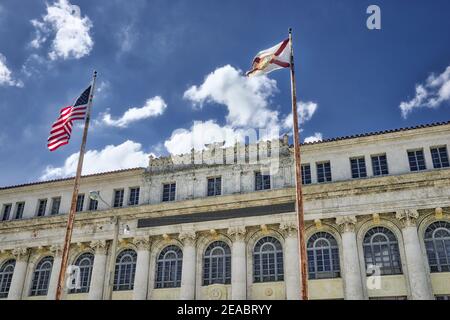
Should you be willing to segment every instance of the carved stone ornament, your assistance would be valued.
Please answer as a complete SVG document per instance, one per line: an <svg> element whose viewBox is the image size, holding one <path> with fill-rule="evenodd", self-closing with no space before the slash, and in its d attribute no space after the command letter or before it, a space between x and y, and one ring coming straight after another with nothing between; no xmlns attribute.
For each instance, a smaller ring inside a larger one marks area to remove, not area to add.
<svg viewBox="0 0 450 320"><path fill-rule="evenodd" d="M182 231L179 235L179 240L185 245L194 245L195 243L196 237L196 233L193 231Z"/></svg>
<svg viewBox="0 0 450 320"><path fill-rule="evenodd" d="M403 227L415 226L416 225L416 221L419 216L419 214L417 210L413 209L405 209L403 210L397 211L395 215L397 219L401 222Z"/></svg>
<svg viewBox="0 0 450 320"><path fill-rule="evenodd" d="M15 258L15 259L19 261L24 260L28 257L29 251L29 249L24 247L17 247L19 248L15 248L12 250L12 254Z"/></svg>
<svg viewBox="0 0 450 320"><path fill-rule="evenodd" d="M133 239L133 243L137 248L137 250L150 250L151 242L149 238L147 237L137 237Z"/></svg>
<svg viewBox="0 0 450 320"><path fill-rule="evenodd" d="M63 247L62 245L51 245L49 249L52 254L56 257L58 257L62 255Z"/></svg>
<svg viewBox="0 0 450 320"><path fill-rule="evenodd" d="M230 227L227 232L227 233L233 241L244 241L246 235L246 231L245 227L241 226L236 226L238 227Z"/></svg>
<svg viewBox="0 0 450 320"><path fill-rule="evenodd" d="M106 254L107 252L107 244L105 240L94 240L96 241L91 241L89 245L95 252L95 254Z"/></svg>
<svg viewBox="0 0 450 320"><path fill-rule="evenodd" d="M342 233L343 232L354 232L355 230L355 226L357 222L357 218L354 216L350 216L340 216L336 217L336 223L340 228Z"/></svg>
<svg viewBox="0 0 450 320"><path fill-rule="evenodd" d="M285 221L287 222L282 222L279 227L280 229L286 237L296 237L297 235L297 226L295 222L289 221Z"/></svg>

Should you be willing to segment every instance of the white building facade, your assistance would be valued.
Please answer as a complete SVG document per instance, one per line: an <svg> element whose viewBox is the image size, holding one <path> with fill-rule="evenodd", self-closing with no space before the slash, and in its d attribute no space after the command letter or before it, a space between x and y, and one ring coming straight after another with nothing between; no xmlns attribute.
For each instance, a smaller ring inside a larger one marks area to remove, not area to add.
<svg viewBox="0 0 450 320"><path fill-rule="evenodd" d="M308 281L309 299L450 299L450 170L448 148L450 141L450 122L327 140L302 146L302 169L308 261L308 279L300 280L294 182L293 147L288 144L287 138L251 145L237 145L229 149L214 145L203 151L172 158L150 159L148 167L84 176L81 183L69 262L74 267L75 280L66 289L63 299L299 299L301 281ZM61 179L0 188L0 299L54 299L73 184L73 179ZM91 198L92 191L98 192L100 198Z"/></svg>

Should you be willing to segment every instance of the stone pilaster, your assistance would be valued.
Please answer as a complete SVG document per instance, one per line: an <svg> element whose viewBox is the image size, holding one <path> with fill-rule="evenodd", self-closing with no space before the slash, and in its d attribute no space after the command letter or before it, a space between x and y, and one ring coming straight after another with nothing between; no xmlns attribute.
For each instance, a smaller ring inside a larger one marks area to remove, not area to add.
<svg viewBox="0 0 450 320"><path fill-rule="evenodd" d="M416 224L416 221L419 216L418 210L406 209L404 210L396 211L396 218L400 221L402 228L402 232L405 251L406 265L407 265L409 286L411 291L411 298L414 300L431 300L435 298L432 293L431 282L427 270L423 252L422 251Z"/></svg>
<svg viewBox="0 0 450 320"><path fill-rule="evenodd" d="M339 227L341 232L343 250L342 251L343 261L342 272L344 283L345 299L350 300L359 300L364 299L364 293L362 280L363 278L361 271L357 246L355 227L358 219L354 216L340 216L336 218L336 223Z"/></svg>
<svg viewBox="0 0 450 320"><path fill-rule="evenodd" d="M307 279L301 279L300 272L300 261L298 243L298 231L296 223L292 222L284 222L280 224L280 229L285 237L285 257L286 257L284 265L285 267L285 276L286 298L289 300L296 300L300 299L301 281L307 281Z"/></svg>
<svg viewBox="0 0 450 320"><path fill-rule="evenodd" d="M52 253L54 258L49 284L47 295L47 300L54 300L56 296L59 274L61 266L62 257L62 253L63 247L60 245L52 245L50 248L50 252Z"/></svg>
<svg viewBox="0 0 450 320"><path fill-rule="evenodd" d="M228 229L227 233L233 241L231 251L232 251L231 264L231 298L234 300L244 300L248 297L246 296L247 290L247 274L246 270L247 268L245 239L246 231L245 227L233 227Z"/></svg>
<svg viewBox="0 0 450 320"><path fill-rule="evenodd" d="M16 248L11 251L15 259L15 264L14 271L8 296L8 300L17 300L21 299L24 287L26 274L28 263L29 255L30 251L27 248L22 247Z"/></svg>
<svg viewBox="0 0 450 320"><path fill-rule="evenodd" d="M195 292L196 258L196 249L195 251L196 233L193 231L184 231L179 234L179 239L183 244L183 254L182 271L182 275L180 293L180 300L193 300L195 297Z"/></svg>
<svg viewBox="0 0 450 320"><path fill-rule="evenodd" d="M137 258L135 278L134 284L133 297L134 300L144 300L147 298L148 286L148 281L150 258L150 249L151 243L148 237L133 238L133 243L137 249Z"/></svg>
<svg viewBox="0 0 450 320"><path fill-rule="evenodd" d="M107 251L108 246L105 240L98 240L90 242L89 246L93 249L95 254L90 286L88 297L89 300L101 300L103 297L103 291L106 271Z"/></svg>

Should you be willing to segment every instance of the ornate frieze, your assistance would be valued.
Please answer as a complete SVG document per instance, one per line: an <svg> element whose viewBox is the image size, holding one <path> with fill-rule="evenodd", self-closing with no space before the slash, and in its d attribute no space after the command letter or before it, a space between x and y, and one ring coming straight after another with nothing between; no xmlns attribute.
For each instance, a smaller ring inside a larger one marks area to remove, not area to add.
<svg viewBox="0 0 450 320"><path fill-rule="evenodd" d="M291 221L287 221L280 223L279 227L281 231L285 236L286 237L296 237L298 233L298 228L296 223Z"/></svg>
<svg viewBox="0 0 450 320"><path fill-rule="evenodd" d="M246 235L246 231L245 227L241 226L236 226L238 227L232 227L228 229L227 233L233 241L244 241Z"/></svg>
<svg viewBox="0 0 450 320"><path fill-rule="evenodd" d="M354 232L355 230L355 226L357 222L357 220L356 216L350 215L348 216L340 216L336 217L336 223L339 227L341 232Z"/></svg>
<svg viewBox="0 0 450 320"><path fill-rule="evenodd" d="M194 245L196 240L196 235L195 231L182 231L179 235L179 240L185 245Z"/></svg>
<svg viewBox="0 0 450 320"><path fill-rule="evenodd" d="M104 240L94 240L96 241L91 241L89 245L95 252L95 254L106 254L107 252L108 246L106 241Z"/></svg>
<svg viewBox="0 0 450 320"><path fill-rule="evenodd" d="M416 225L416 221L419 216L419 214L417 210L413 209L405 209L403 210L397 211L395 215L396 217L401 223L403 227L407 227L414 226Z"/></svg>
<svg viewBox="0 0 450 320"><path fill-rule="evenodd" d="M27 248L23 247L17 247L19 248L14 248L12 251L12 255L14 256L17 261L22 261L27 259L30 252L31 251Z"/></svg>
<svg viewBox="0 0 450 320"><path fill-rule="evenodd" d="M52 254L56 257L62 256L63 246L61 245L51 245L49 249Z"/></svg>
<svg viewBox="0 0 450 320"><path fill-rule="evenodd" d="M151 242L149 238L147 237L135 237L132 242L136 246L137 250L146 250L146 251L150 250L151 244Z"/></svg>

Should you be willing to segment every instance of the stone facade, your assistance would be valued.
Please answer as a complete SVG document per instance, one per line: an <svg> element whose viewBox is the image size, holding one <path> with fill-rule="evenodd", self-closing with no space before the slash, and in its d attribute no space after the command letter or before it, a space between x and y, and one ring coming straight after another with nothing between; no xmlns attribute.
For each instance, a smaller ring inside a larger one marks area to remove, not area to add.
<svg viewBox="0 0 450 320"><path fill-rule="evenodd" d="M204 151L172 158L150 159L148 167L86 176L81 179L80 193L85 195L83 210L77 213L70 254L70 264L76 264L81 254L89 253L94 256L89 272L89 289L64 293L66 299L298 299L300 290L299 261L296 219L293 205L295 197L294 182L293 149L285 139L225 149L215 144ZM431 150L447 147L450 140L450 123L419 127L338 139L303 145L301 162L310 166L311 182L303 187L307 240L319 233L331 236L336 242L338 269L335 273L309 278L308 283L310 299L356 299L389 298L425 299L450 296L450 269L441 266L436 270L430 267L424 236L430 226L439 224L443 229L450 220L450 168L444 165L437 169ZM54 299L66 220L70 202L73 179L50 181L0 188L0 280L9 278L8 292L0 292L3 299ZM388 230L393 237L385 249L400 259L391 263L397 267L374 278L368 273L365 238L375 228ZM205 283L205 265L207 248L214 242L221 242L228 248L229 274L224 276L224 283ZM269 268L269 276L256 280L257 265L255 251L265 238L281 246L281 264ZM46 276L47 294L32 294L37 271L44 257L53 257L53 264ZM115 283L115 273L122 272L117 260L127 254L134 259L131 285ZM425 169L411 172L408 151L423 150ZM364 157L367 177L352 178L351 159ZM371 157L385 154L387 161L388 174L376 176ZM325 161L330 161L331 182L318 183L318 166ZM270 189L256 191L256 171L270 176ZM163 264L169 260L173 263L164 267L173 283L165 287L156 286ZM208 196L208 178L220 177L220 195ZM174 201L163 201L164 184L176 183ZM89 191L100 191L101 198L95 211L89 211ZM114 208L114 193L120 189L124 190L122 207ZM130 205L131 188L139 188L138 205ZM51 214L52 198L60 197L61 203L57 214ZM161 255L168 246L180 249L178 255L169 252L164 262ZM39 200L47 199L44 215L37 217ZM13 274L1 271L8 262L15 261ZM22 216L16 218L18 203L25 203ZM320 261L330 260L322 255Z"/></svg>

